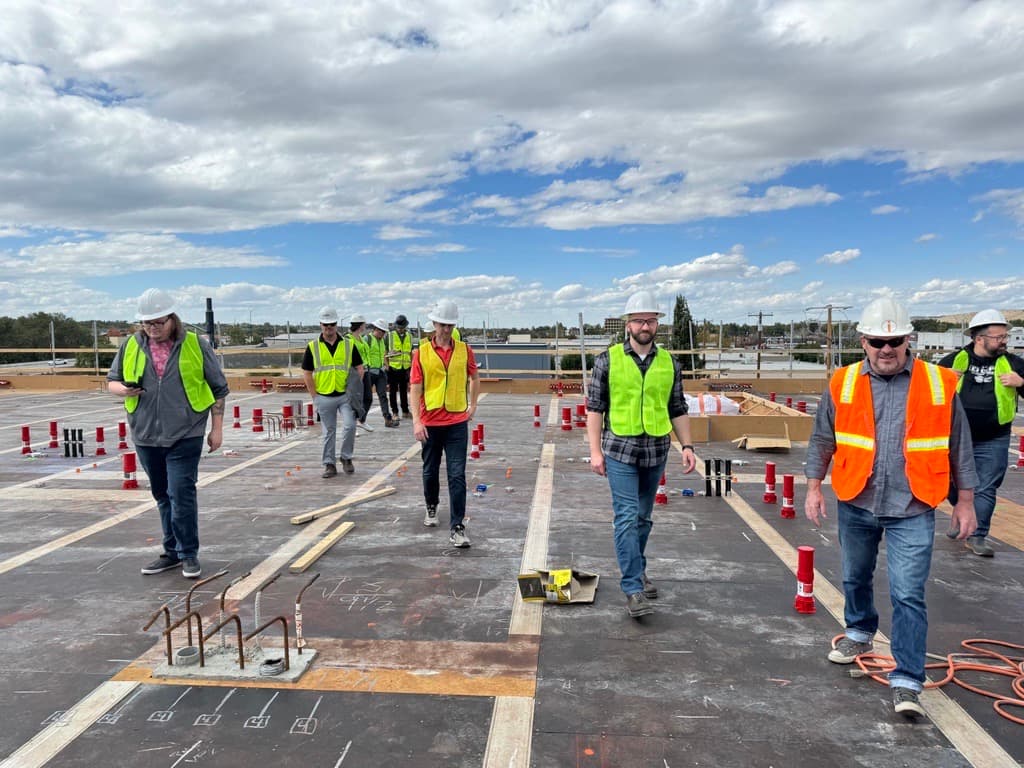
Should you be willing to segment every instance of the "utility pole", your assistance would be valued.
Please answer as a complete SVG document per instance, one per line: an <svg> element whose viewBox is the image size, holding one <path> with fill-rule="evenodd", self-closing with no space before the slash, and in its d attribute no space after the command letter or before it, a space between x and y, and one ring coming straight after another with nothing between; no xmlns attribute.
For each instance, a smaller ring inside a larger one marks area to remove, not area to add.
<svg viewBox="0 0 1024 768"><path fill-rule="evenodd" d="M826 339L826 377L830 379L834 369L834 364L832 340L832 314L833 310L846 310L852 308L848 305L844 306L838 306L831 304L817 307L808 307L805 311L813 311L827 310Z"/></svg>
<svg viewBox="0 0 1024 768"><path fill-rule="evenodd" d="M773 313L766 313L762 311L756 312L757 322L756 353L756 370L755 377L760 378L762 334L762 323L764 317L772 317ZM748 313L748 317L754 317L755 313Z"/></svg>

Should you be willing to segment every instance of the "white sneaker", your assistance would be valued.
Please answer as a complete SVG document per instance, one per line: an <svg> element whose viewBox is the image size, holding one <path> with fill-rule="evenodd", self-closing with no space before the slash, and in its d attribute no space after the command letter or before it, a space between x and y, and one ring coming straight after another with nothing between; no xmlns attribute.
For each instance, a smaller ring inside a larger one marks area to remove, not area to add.
<svg viewBox="0 0 1024 768"><path fill-rule="evenodd" d="M361 428L367 432L373 432L374 428L368 424L361 422L357 422L357 427Z"/></svg>
<svg viewBox="0 0 1024 768"><path fill-rule="evenodd" d="M451 530L450 541L451 545L460 548L466 548L470 547L470 542L465 532L464 526L460 525Z"/></svg>
<svg viewBox="0 0 1024 768"><path fill-rule="evenodd" d="M437 506L427 506L423 524L428 527L435 527L438 525L437 512Z"/></svg>

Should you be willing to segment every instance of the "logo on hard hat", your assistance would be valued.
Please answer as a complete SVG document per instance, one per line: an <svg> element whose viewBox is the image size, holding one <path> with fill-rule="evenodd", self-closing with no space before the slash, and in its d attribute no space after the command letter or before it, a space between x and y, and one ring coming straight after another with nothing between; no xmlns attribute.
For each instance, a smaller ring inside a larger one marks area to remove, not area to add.
<svg viewBox="0 0 1024 768"><path fill-rule="evenodd" d="M889 333L893 333L895 328L895 322L891 320L886 320L884 323L884 327L885 331Z"/></svg>

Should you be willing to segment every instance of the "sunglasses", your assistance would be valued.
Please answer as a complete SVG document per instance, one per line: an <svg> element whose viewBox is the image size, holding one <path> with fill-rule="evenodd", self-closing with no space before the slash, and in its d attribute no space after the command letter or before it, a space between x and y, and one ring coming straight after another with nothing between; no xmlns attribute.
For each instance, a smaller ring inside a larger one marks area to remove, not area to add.
<svg viewBox="0 0 1024 768"><path fill-rule="evenodd" d="M872 348L881 349L888 345L890 348L895 349L903 345L907 340L907 336L899 336L901 337L889 338L865 338L865 340Z"/></svg>
<svg viewBox="0 0 1024 768"><path fill-rule="evenodd" d="M148 327L161 327L165 325L170 320L170 316L160 319L146 320L141 322L141 325Z"/></svg>
<svg viewBox="0 0 1024 768"><path fill-rule="evenodd" d="M326 328L335 327L337 326L337 323L321 323L321 326Z"/></svg>

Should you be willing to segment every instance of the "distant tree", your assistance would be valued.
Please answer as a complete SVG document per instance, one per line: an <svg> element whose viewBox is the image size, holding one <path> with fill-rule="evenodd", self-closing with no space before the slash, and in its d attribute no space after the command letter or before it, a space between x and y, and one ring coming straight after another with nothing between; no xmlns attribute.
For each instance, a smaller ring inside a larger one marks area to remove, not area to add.
<svg viewBox="0 0 1024 768"><path fill-rule="evenodd" d="M42 348L49 349L51 341L50 324L53 323L53 341L56 348L92 346L92 336L77 322L59 313L53 314L39 312L16 318L0 317L0 337L2 346L9 348ZM40 360L40 353L0 353L0 363L14 363Z"/></svg>
<svg viewBox="0 0 1024 768"><path fill-rule="evenodd" d="M692 345L691 340L695 340L697 336L692 316L685 297L677 294L675 301L672 331L670 338L670 347L675 350L686 349L691 349ZM704 368L704 356L688 354L679 356L680 363L683 370L692 370Z"/></svg>

